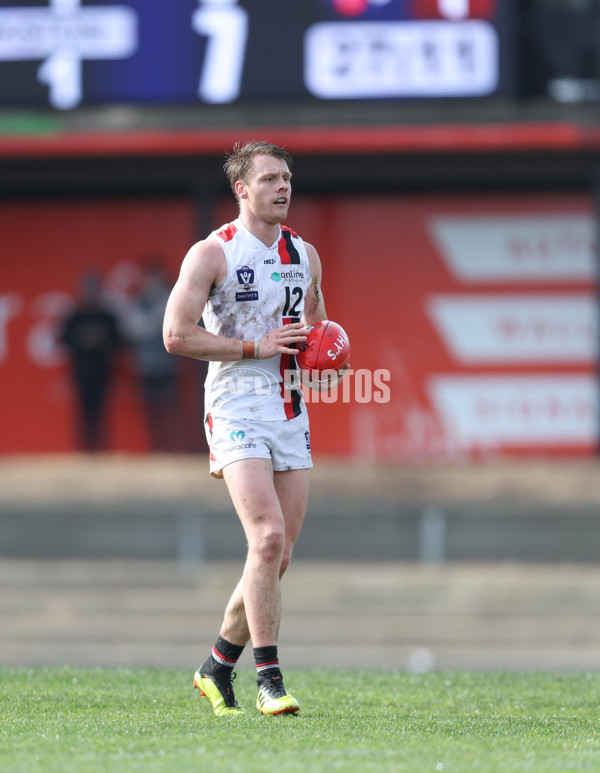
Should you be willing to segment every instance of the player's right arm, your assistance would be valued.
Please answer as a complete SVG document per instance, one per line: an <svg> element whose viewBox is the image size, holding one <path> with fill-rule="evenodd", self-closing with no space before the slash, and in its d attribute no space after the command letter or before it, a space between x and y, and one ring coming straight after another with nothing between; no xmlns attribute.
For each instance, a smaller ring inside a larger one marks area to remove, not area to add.
<svg viewBox="0 0 600 773"><path fill-rule="evenodd" d="M232 361L241 359L242 348L240 340L212 334L198 325L205 307L211 288L223 282L226 272L226 260L222 249L216 241L210 238L193 245L183 260L179 277L171 293L166 307L163 326L163 336L164 344L168 352L201 360Z"/></svg>
<svg viewBox="0 0 600 773"><path fill-rule="evenodd" d="M213 361L235 361L243 358L242 340L213 334L198 326L212 287L218 286L225 278L227 267L223 249L215 237L199 242L192 246L182 264L180 274L167 303L163 326L163 341L168 352L197 359ZM262 360L283 353L296 353L290 346L305 339L303 323L293 323L268 332L262 337L256 350Z"/></svg>

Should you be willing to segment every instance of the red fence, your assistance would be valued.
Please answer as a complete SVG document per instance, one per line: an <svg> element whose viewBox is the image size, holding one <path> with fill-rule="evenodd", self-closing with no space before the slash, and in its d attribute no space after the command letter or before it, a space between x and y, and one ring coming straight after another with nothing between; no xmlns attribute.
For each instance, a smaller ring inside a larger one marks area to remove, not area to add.
<svg viewBox="0 0 600 773"><path fill-rule="evenodd" d="M288 224L319 249L324 269L323 288L329 316L343 325L351 338L353 374L334 402L310 405L314 451L368 459L411 460L502 453L594 454L598 439L596 245L592 201L586 196L383 196L296 197ZM2 258L0 293L0 453L65 451L74 443L72 389L65 360L55 342L56 325L71 300L81 275L91 266L100 269L114 301L130 291L139 273L139 263L149 252L162 255L174 278L182 258L197 236L193 206L188 200L143 200L35 201L4 204L0 211ZM149 445L130 357L121 356L110 406L110 448L143 452ZM189 370L181 389L189 421L187 450L202 448L201 409L194 372ZM229 198L219 205L215 226L235 216L235 206Z"/></svg>

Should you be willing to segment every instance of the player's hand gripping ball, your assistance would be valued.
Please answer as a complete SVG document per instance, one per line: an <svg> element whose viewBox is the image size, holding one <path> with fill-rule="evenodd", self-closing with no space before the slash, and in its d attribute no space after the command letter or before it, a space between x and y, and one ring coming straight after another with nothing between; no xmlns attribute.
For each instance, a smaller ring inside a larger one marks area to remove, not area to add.
<svg viewBox="0 0 600 773"><path fill-rule="evenodd" d="M348 363L350 355L350 344L348 336L340 325L330 320L323 320L309 326L306 341L297 343L298 352L296 356L296 362L302 370L311 372L329 370L339 371Z"/></svg>

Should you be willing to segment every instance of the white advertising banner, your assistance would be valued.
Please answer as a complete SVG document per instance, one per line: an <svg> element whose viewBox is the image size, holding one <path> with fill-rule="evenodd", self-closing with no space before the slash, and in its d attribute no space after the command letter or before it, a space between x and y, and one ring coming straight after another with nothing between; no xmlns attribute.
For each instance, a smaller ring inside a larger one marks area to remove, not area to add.
<svg viewBox="0 0 600 773"><path fill-rule="evenodd" d="M489 363L508 364L534 363L591 364L596 361L598 344L598 301L591 293L574 294L487 294L466 295L460 294L434 295L427 300L427 310L439 334L457 362L468 365Z"/></svg>
<svg viewBox="0 0 600 773"><path fill-rule="evenodd" d="M596 379L589 375L562 375L478 376L435 376L428 382L431 399L448 432L452 436L459 447L484 449L502 446L531 448L531 446L593 444L597 438L598 394Z"/></svg>
<svg viewBox="0 0 600 773"><path fill-rule="evenodd" d="M509 282L520 283L529 281L553 283L593 280L597 275L596 255L597 249L597 226L592 215L584 213L555 213L549 214L455 215L431 216L427 228L437 246L441 257L453 275L463 283L492 282Z"/></svg>

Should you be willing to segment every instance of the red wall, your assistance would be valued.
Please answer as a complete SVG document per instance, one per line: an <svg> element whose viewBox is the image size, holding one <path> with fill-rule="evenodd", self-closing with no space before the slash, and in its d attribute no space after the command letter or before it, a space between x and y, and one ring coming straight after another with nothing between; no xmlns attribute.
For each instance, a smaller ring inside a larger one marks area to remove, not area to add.
<svg viewBox="0 0 600 773"><path fill-rule="evenodd" d="M54 342L57 323L76 294L81 276L90 269L101 271L107 287L115 296L127 291L137 279L140 261L149 253L159 253L176 276L181 257L195 238L195 214L189 201L172 199L139 201L123 200L46 201L3 203L0 209L1 259L0 308L0 404L2 408L0 453L65 451L73 449L75 433L71 383L65 358ZM109 412L111 448L138 451L147 448L147 438L130 360L124 355L120 360Z"/></svg>
<svg viewBox="0 0 600 773"><path fill-rule="evenodd" d="M595 453L597 438L595 277L592 203L585 196L481 196L408 197L388 196L296 197L287 223L318 248L324 266L323 290L329 317L345 326L352 344L351 366L365 375L381 369L389 371L389 402L357 401L352 380L346 401L310 405L314 451L392 461L493 453ZM56 320L86 267L100 266L113 293L128 289L136 274L136 265L148 251L162 253L175 275L182 258L197 237L194 212L190 201L150 200L33 202L4 204L0 210L1 257L0 312L0 404L3 408L0 453L63 451L73 448L72 407L68 371L52 340ZM118 450L144 451L147 442L130 363L122 357L111 410L111 447ZM227 197L217 207L215 226L236 217L234 201ZM188 386L188 410L195 412L194 398ZM200 433L200 417L195 416L194 432Z"/></svg>
<svg viewBox="0 0 600 773"><path fill-rule="evenodd" d="M408 460L501 454L595 454L598 442L596 228L591 199L587 196L515 195L402 197L386 195L306 198L294 200L288 224L318 248L323 264L323 286L328 316L343 325L351 339L353 370L389 371L390 401L360 401L366 394L350 383L350 401L310 406L314 449L367 459Z"/></svg>
<svg viewBox="0 0 600 773"><path fill-rule="evenodd" d="M591 200L584 196L491 196L353 197L296 203L289 223L318 247L324 266L324 290L329 316L344 325L352 343L352 367L390 370L391 401L383 404L372 402L314 406L312 412L315 447L368 459L405 460L496 454L595 454L598 439L597 354L596 228Z"/></svg>

